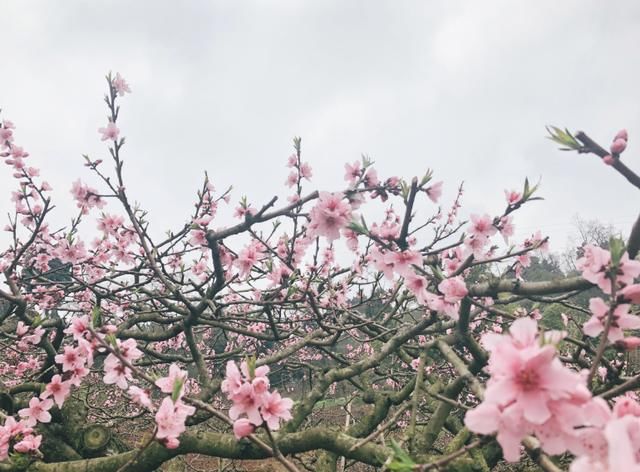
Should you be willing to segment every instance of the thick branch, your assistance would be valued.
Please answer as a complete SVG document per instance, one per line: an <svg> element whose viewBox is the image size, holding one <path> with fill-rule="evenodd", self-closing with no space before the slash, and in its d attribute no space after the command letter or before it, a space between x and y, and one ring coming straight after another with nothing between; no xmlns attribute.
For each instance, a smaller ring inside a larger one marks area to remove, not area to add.
<svg viewBox="0 0 640 472"><path fill-rule="evenodd" d="M178 455L194 453L223 458L251 460L268 458L269 456L265 451L246 441L238 441L231 435L208 432L186 433L180 437L180 446L174 450L168 450L155 442L147 448L127 467L127 472L145 472L155 469L168 460ZM348 435L321 428L313 428L303 432L286 434L282 437L276 438L281 452L286 455L317 450L325 450L374 466L380 467L391 453L387 448L373 444L362 445L351 451L352 446L356 445L358 440ZM132 451L126 453L100 458L77 461L47 464L40 462L34 463L27 472L114 472L133 458L139 451Z"/></svg>

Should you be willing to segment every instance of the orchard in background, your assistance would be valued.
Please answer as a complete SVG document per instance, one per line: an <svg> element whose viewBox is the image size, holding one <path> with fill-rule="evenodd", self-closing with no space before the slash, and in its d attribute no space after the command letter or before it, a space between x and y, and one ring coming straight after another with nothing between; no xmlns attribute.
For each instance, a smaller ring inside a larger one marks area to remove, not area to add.
<svg viewBox="0 0 640 472"><path fill-rule="evenodd" d="M107 147L104 159L84 158L95 179L90 185L78 180L70 186L78 214L65 229L50 226L51 188L17 140L14 124L4 119L0 128L0 154L16 180L7 227L12 243L0 253L0 350L0 471L153 471L178 456L277 461L284 470L488 471L506 462L534 461L545 471L640 471L640 405L634 392L640 380L626 353L640 345L632 330L638 329L640 219L626 240L613 238L606 248L589 245L581 248L577 276L530 282L524 277L533 257L546 250L547 238L538 232L523 241L513 241L515 213L537 198L537 184L505 191L505 209L499 214L473 214L467 222L458 217L464 189L458 188L451 208L437 206L444 188L431 172L412 180L380 175L367 158L345 165L344 190L306 191L314 172L302 158L299 138L287 163L288 202L232 203L231 191L218 191L207 176L197 192L194 209L179 228L157 239L143 208L131 201L123 170L125 141L118 126L121 99L132 90L119 74L107 76L109 118L98 130ZM640 190L640 178L621 161L629 136L620 130L607 150L584 134L550 127L550 138L568 150L595 154ZM566 306L560 326L548 326L540 311L552 304ZM237 223L222 226L220 213L232 211ZM584 307L574 300L587 292Z"/></svg>

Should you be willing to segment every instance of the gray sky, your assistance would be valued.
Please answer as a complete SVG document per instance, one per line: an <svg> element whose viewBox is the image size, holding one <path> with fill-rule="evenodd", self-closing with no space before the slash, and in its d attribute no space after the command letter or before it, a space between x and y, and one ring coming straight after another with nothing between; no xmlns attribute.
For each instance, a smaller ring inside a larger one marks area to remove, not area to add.
<svg viewBox="0 0 640 472"><path fill-rule="evenodd" d="M421 175L430 167L445 184L444 203L452 201L458 182L466 180L465 211L496 213L504 209L504 188L520 188L525 177L542 180L541 193L547 200L534 203L515 218L518 237L539 228L552 237L552 249L563 249L575 214L613 224L627 233L637 213L637 191L595 157L561 153L545 137L545 123L585 130L605 146L622 126L629 129L631 142L623 158L639 171L640 104L640 1L564 1L258 1L203 2L199 1L1 1L2 69L0 76L0 103L4 117L17 123L16 142L31 153L30 160L53 186L58 209L55 220L61 224L71 213L70 185L78 177L95 184L80 155L86 152L94 158L108 157L95 129L106 124L104 73L119 70L135 92L122 101L120 128L126 137L125 166L130 193L147 208L159 229L179 226L186 219L205 169L219 190L233 183L235 202L243 193L259 205L276 193L285 197L286 162L293 136L302 135L304 157L314 168L313 188L333 190L343 187L343 164L365 153L374 158L380 177ZM14 187L8 167L0 172L0 188ZM11 208L7 190L0 198L2 214Z"/></svg>

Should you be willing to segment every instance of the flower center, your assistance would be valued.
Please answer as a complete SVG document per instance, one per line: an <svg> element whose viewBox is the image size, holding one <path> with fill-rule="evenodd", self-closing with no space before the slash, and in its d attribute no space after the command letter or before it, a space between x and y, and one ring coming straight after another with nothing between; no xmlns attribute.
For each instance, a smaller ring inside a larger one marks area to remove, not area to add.
<svg viewBox="0 0 640 472"><path fill-rule="evenodd" d="M517 375L516 380L519 386L525 391L529 391L534 389L538 387L539 379L537 372L528 370L521 370Z"/></svg>

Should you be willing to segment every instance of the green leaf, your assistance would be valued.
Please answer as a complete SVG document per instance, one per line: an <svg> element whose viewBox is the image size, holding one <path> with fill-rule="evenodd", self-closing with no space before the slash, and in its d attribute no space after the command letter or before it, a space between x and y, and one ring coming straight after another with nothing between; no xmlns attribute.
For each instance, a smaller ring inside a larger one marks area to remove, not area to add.
<svg viewBox="0 0 640 472"><path fill-rule="evenodd" d="M616 267L618 266L623 255L625 254L626 250L625 244L623 240L617 237L611 237L609 243L609 248L611 256L611 261L613 266Z"/></svg>
<svg viewBox="0 0 640 472"><path fill-rule="evenodd" d="M115 348L117 347L117 342L116 337L113 333L109 333L111 334L106 335L104 339L110 345Z"/></svg>
<svg viewBox="0 0 640 472"><path fill-rule="evenodd" d="M255 377L256 361L256 357L253 355L246 357L246 361L250 379L252 379Z"/></svg>
<svg viewBox="0 0 640 472"><path fill-rule="evenodd" d="M549 134L548 138L557 143L566 147L560 149L564 150L577 150L582 148L582 144L574 137L568 129L563 130L557 127L553 126L546 126L546 129Z"/></svg>
<svg viewBox="0 0 640 472"><path fill-rule="evenodd" d="M92 309L91 314L92 323L92 327L95 329L102 327L102 321L101 310L99 306L95 305Z"/></svg>
<svg viewBox="0 0 640 472"><path fill-rule="evenodd" d="M420 182L420 187L422 187L428 183L432 178L433 174L433 172L431 169L427 169L427 171Z"/></svg>
<svg viewBox="0 0 640 472"><path fill-rule="evenodd" d="M412 472L415 468L417 464L413 460L400 446L396 441L392 439L391 442L391 446L393 453L389 461L385 464L388 470L395 472Z"/></svg>
<svg viewBox="0 0 640 472"><path fill-rule="evenodd" d="M184 382L184 379L180 378L176 378L173 385L172 395L172 399L175 404L180 397L180 396Z"/></svg>

